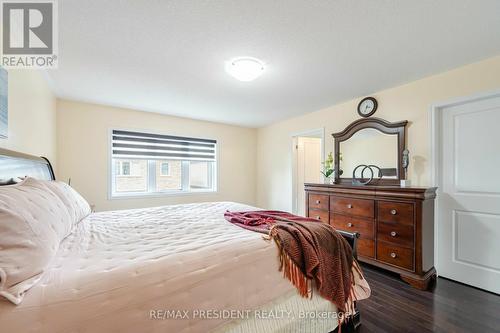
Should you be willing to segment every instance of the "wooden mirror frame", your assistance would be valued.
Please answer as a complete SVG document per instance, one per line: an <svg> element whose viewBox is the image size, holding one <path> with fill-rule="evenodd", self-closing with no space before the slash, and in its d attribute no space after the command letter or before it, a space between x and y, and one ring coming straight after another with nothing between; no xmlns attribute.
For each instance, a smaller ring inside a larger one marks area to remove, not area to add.
<svg viewBox="0 0 500 333"><path fill-rule="evenodd" d="M406 144L406 127L408 120L392 123L380 118L373 117L371 118L363 118L353 122L349 125L341 132L333 133L335 154L334 159L334 167L336 171L340 169L340 162L339 158L340 150L340 143L345 141L352 137L357 132L363 129L370 128L376 129L383 133L391 135L397 135L398 145L398 157L397 178L374 180L369 185L400 185L400 181L405 179L407 177L404 173L402 157ZM340 178L339 172L335 172L335 184L343 183L341 184L352 183L352 178Z"/></svg>

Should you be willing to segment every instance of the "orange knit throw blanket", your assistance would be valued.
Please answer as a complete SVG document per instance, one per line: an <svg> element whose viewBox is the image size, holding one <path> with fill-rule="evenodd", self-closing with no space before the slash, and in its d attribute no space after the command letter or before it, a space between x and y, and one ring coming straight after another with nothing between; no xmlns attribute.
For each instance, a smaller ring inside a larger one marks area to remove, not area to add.
<svg viewBox="0 0 500 333"><path fill-rule="evenodd" d="M227 211L224 215L228 221L243 228L267 234L267 239L273 239L278 247L280 265L279 270L283 272L285 277L289 279L302 297L312 297L312 281L321 296L335 304L342 319L354 313L354 303L356 299L355 286L356 280L353 274L357 274L358 279L365 281L359 266L353 257L352 249L345 239L331 226L311 218L307 218L280 211L261 211L231 212ZM358 289L362 289L361 297L366 298L370 293L369 287L365 282L365 285L357 285Z"/></svg>
<svg viewBox="0 0 500 333"><path fill-rule="evenodd" d="M354 313L354 278L352 274L352 267L360 273L357 263L353 265L354 260L351 247L343 237L330 225L322 223L299 222L292 221L281 223L276 223L271 229L269 235L275 242L279 250L280 270L294 285L303 297L309 297L313 294L309 282L314 281L318 293L324 298L334 303L337 307L340 313L349 315Z"/></svg>

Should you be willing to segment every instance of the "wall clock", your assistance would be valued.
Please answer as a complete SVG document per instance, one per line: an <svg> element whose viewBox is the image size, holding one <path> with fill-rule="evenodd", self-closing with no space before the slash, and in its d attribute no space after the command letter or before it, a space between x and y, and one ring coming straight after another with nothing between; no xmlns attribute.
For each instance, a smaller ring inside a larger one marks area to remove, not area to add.
<svg viewBox="0 0 500 333"><path fill-rule="evenodd" d="M378 105L377 101L375 98L371 97L367 97L363 99L362 99L358 105L357 110L359 115L363 117L368 117L374 114L377 109Z"/></svg>

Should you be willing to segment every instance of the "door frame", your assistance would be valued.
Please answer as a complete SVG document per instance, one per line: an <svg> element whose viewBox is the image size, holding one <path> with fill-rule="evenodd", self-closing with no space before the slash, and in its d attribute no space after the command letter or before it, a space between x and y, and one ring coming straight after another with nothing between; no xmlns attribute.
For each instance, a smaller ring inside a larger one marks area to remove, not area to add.
<svg viewBox="0 0 500 333"><path fill-rule="evenodd" d="M296 191L297 175L297 150L295 147L297 144L297 137L311 137L320 138L321 163L323 163L325 159L325 127L318 128L296 132L290 134L291 161L292 168L291 181L292 191L291 195L292 205L292 213L297 215L298 208L297 195Z"/></svg>
<svg viewBox="0 0 500 333"><path fill-rule="evenodd" d="M442 139L441 127L442 123L442 110L449 107L465 104L491 98L500 97L500 90L494 90L492 91L482 92L471 95L454 98L433 104L430 107L430 126L431 132L430 147L431 185L437 187L437 196L435 201L434 226L434 259L436 270L439 275L439 269L440 269L438 241L440 221L439 220L440 199L442 178L440 171L440 167L442 160L442 151L441 147Z"/></svg>

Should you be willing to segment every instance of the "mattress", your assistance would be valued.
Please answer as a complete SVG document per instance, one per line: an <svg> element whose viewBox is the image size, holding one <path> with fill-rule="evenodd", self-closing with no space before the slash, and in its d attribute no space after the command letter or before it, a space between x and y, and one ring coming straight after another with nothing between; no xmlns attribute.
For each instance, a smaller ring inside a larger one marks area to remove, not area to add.
<svg viewBox="0 0 500 333"><path fill-rule="evenodd" d="M245 310L265 308L281 297L292 294L297 298L294 288L278 271L278 260L275 245L258 234L233 225L224 220L223 213L227 210L236 211L255 210L255 207L228 202L168 206L152 208L93 213L78 224L75 231L62 242L59 251L39 283L29 291L20 305L16 306L6 301L0 301L0 325L4 332L206 332L214 329L223 330L226 324L233 329L243 319L236 315L222 316L222 310ZM336 310L328 303L331 310Z"/></svg>

